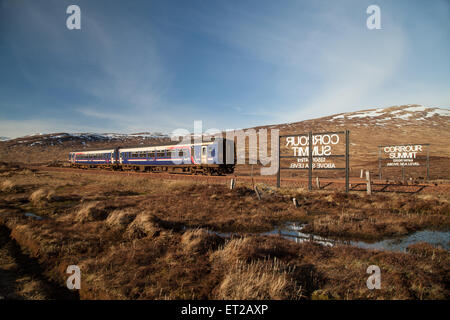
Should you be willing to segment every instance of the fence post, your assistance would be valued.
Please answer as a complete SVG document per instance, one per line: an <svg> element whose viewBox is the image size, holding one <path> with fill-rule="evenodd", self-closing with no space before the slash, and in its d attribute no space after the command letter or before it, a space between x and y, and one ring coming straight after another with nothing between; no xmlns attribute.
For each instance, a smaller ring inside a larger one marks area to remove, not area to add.
<svg viewBox="0 0 450 320"><path fill-rule="evenodd" d="M235 185L235 179L231 179L230 184L230 190L233 190Z"/></svg>
<svg viewBox="0 0 450 320"><path fill-rule="evenodd" d="M370 171L366 171L367 187L367 194L370 195L371 195L372 192L371 185Z"/></svg>
<svg viewBox="0 0 450 320"><path fill-rule="evenodd" d="M294 197L292 200L295 207L297 208L298 206L298 202L296 198Z"/></svg>
<svg viewBox="0 0 450 320"><path fill-rule="evenodd" d="M312 132L310 131L308 135L308 190L311 191L312 189L312 174L313 158L312 153L313 147L313 143Z"/></svg>
<svg viewBox="0 0 450 320"><path fill-rule="evenodd" d="M364 178L364 169L361 169L360 176L361 179Z"/></svg>
<svg viewBox="0 0 450 320"><path fill-rule="evenodd" d="M320 189L320 182L319 177L316 177L316 183L317 189Z"/></svg>
<svg viewBox="0 0 450 320"><path fill-rule="evenodd" d="M382 180L382 157L381 148L383 147L379 146L379 179Z"/></svg>
<svg viewBox="0 0 450 320"><path fill-rule="evenodd" d="M349 144L350 146L349 139L350 131L348 130L345 131L346 139L346 149L345 160L346 164L345 175L345 182L346 186L345 188L347 194L349 191L349 169L350 171L349 162Z"/></svg>
<svg viewBox="0 0 450 320"><path fill-rule="evenodd" d="M256 185L254 188L254 190L257 196L258 200L261 200L261 196L259 191Z"/></svg>
<svg viewBox="0 0 450 320"><path fill-rule="evenodd" d="M280 172L281 171L280 164L280 158L281 150L279 146L278 149L278 163L277 180L277 188L280 188L280 179L281 181ZM280 147L280 141L281 137L279 137L279 144L278 144Z"/></svg>

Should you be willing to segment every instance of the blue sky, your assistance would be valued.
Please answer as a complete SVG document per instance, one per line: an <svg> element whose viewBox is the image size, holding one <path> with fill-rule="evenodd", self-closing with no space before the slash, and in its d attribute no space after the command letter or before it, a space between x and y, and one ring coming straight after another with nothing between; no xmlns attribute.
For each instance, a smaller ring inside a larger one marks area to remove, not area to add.
<svg viewBox="0 0 450 320"><path fill-rule="evenodd" d="M126 1L86 0L0 0L0 136L15 137L38 132L127 132L160 131L168 133L177 128L192 129L194 120L203 120L203 128L229 129L296 121L337 113L377 107L416 103L428 106L450 106L450 0L333 1L191 0ZM66 25L66 9L72 3L81 7L81 30L67 30ZM377 4L381 9L381 30L367 30L367 6Z"/></svg>

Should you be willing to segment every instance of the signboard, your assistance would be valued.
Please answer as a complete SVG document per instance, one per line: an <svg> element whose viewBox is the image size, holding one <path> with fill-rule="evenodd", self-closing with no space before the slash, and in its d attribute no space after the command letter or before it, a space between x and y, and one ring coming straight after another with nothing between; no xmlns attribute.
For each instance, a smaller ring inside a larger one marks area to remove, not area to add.
<svg viewBox="0 0 450 320"><path fill-rule="evenodd" d="M382 147L382 152L384 153L383 158L389 159L386 164L387 167L398 166L420 166L418 155L424 152L424 145L403 145L401 146L386 146Z"/></svg>
<svg viewBox="0 0 450 320"><path fill-rule="evenodd" d="M340 132L306 133L280 136L279 161L286 159L288 163L279 164L279 168L277 176L277 186L280 187L280 170L308 170L308 188L312 190L312 170L345 170L346 187L346 191L349 192L349 130Z"/></svg>
<svg viewBox="0 0 450 320"><path fill-rule="evenodd" d="M332 147L340 143L340 139L339 134L335 133L330 134L320 134L312 135L313 144L312 151L313 160L312 169L336 169L336 164L330 157L335 153ZM285 138L285 146L291 149L292 157L297 157L296 161L291 162L289 168L292 169L309 169L309 136L304 135L302 136L289 136Z"/></svg>
<svg viewBox="0 0 450 320"><path fill-rule="evenodd" d="M382 167L401 167L402 171L402 179L404 179L404 167L417 167L421 166L426 165L427 169L427 181L429 178L429 144L407 144L403 145L395 145L379 146L379 176L382 180Z"/></svg>

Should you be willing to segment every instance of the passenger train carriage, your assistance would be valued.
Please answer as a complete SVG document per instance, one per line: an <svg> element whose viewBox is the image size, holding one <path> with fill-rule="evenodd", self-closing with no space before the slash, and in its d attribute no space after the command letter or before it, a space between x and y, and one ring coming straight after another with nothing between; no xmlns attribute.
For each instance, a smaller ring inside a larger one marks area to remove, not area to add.
<svg viewBox="0 0 450 320"><path fill-rule="evenodd" d="M234 141L223 139L217 139L210 142L204 142L191 144L127 148L119 148L102 150L70 152L69 159L72 167L87 168L107 168L115 170L129 170L153 172L185 173L190 174L222 174L233 173L235 160L234 147Z"/></svg>

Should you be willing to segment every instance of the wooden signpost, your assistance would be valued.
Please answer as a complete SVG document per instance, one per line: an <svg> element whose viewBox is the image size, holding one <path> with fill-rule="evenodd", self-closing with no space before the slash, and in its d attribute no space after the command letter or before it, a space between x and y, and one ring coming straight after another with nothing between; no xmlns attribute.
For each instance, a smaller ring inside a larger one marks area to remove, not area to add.
<svg viewBox="0 0 450 320"><path fill-rule="evenodd" d="M312 190L312 182L313 170L345 170L345 180L346 192L349 192L349 140L350 130L344 131L315 133L311 132L299 134L283 135L278 138L286 140L285 146L291 148L293 155L281 155L281 146L279 150L279 162L277 176L277 187L281 186L281 170L308 170L308 190ZM340 135L345 135L345 154L335 154L332 149L341 143ZM281 167L281 159L286 158L297 159L297 163L293 163L288 167ZM337 167L332 158L345 158L345 167ZM320 187L320 181L316 180L317 186ZM321 148L319 153L318 148Z"/></svg>

